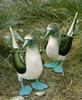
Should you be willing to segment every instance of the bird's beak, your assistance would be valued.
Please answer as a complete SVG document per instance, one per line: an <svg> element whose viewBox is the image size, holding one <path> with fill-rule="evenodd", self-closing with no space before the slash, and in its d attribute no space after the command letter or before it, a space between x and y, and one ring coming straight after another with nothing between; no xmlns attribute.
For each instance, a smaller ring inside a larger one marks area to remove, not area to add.
<svg viewBox="0 0 82 100"><path fill-rule="evenodd" d="M28 45L28 40L25 40L24 44L23 44L22 48L26 47L27 43Z"/></svg>
<svg viewBox="0 0 82 100"><path fill-rule="evenodd" d="M43 37L44 40L49 34L50 32L50 30L47 30L47 31Z"/></svg>

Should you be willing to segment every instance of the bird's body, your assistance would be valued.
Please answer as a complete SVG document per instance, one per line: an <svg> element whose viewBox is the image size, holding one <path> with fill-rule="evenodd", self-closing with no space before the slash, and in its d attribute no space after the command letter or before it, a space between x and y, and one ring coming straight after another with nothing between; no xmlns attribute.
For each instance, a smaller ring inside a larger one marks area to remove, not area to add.
<svg viewBox="0 0 82 100"><path fill-rule="evenodd" d="M49 36L49 40L46 48L46 52L47 56L53 60L57 61L60 60L64 60L65 58L65 56L59 55L59 44L57 38L53 37L54 36Z"/></svg>
<svg viewBox="0 0 82 100"><path fill-rule="evenodd" d="M49 36L48 44L47 44L46 48L46 52L47 56L53 60L57 58L58 54L58 48L59 50L58 43L58 42L56 38L52 36Z"/></svg>
<svg viewBox="0 0 82 100"><path fill-rule="evenodd" d="M20 50L16 42L15 37L11 28L10 28L12 40L12 44L14 51L13 56L13 60L17 74L18 74L18 79L21 84L21 88L19 92L19 95L23 96L26 95L30 94L32 92L32 88L36 89L37 90L42 90L46 88L48 88L48 87L45 83L41 82L38 81L38 79L39 77L42 73L43 67L41 58L39 50L37 46L34 38L30 35L25 36L24 40L25 40L23 45L22 48L25 48L26 52L25 53L25 57L23 60L22 58L20 54L21 54L20 51ZM37 81L32 83L31 82L31 86L24 86L23 81L23 79L29 80L33 80L36 79Z"/></svg>
<svg viewBox="0 0 82 100"><path fill-rule="evenodd" d="M65 37L61 37L61 34L60 33L58 24L54 23L50 23L47 27L47 31L44 37L44 38L49 37L47 46L46 47L46 53L48 57L52 60L53 60L53 62L48 64L44 64L45 67L49 68L53 68L54 70L54 72L58 73L62 73L63 71L62 63L65 59L66 56L69 52L70 51L73 39L73 35L75 27L75 26L77 19L78 12L76 12L74 19L68 32L66 36Z"/></svg>
<svg viewBox="0 0 82 100"><path fill-rule="evenodd" d="M32 48L26 47L26 52L25 56L26 54L25 58L26 72L22 74L18 73L19 80L22 78L29 80L37 79L41 74L43 69L43 67L40 55L39 50L37 46L35 46Z"/></svg>

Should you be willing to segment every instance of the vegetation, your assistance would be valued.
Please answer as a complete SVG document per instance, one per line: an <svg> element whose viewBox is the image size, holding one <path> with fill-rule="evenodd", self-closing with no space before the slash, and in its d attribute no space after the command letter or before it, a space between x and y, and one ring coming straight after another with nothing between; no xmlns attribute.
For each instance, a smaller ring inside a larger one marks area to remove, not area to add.
<svg viewBox="0 0 82 100"><path fill-rule="evenodd" d="M43 1L39 0L1 0L0 3L0 23L1 23L0 27L1 29L4 28L8 28L9 24L10 25L15 27L20 26L22 27L26 25L30 22L34 22L44 17L46 17L52 20L52 21L54 20L58 22L59 22L69 19L70 14L71 15L74 15L76 11L79 11L81 14L82 10L81 3L82 1L80 0L70 0L72 1L68 0L41 0Z"/></svg>
<svg viewBox="0 0 82 100"><path fill-rule="evenodd" d="M34 93L30 95L32 96L28 98L25 99L32 100L39 100L37 99L50 100L81 100L82 98L82 79L81 81L82 75L82 46L82 21L82 0L0 0L0 76L1 74L0 79L3 81L0 81L0 99L2 100L6 100L13 96L16 96L18 92L18 83L16 73L13 67L12 60L12 53L10 56L9 48L3 45L3 36L9 34L9 26L10 26L15 30L23 37L28 33L32 33L36 38L38 42L39 45L40 43L40 48L42 51L41 53L43 61L45 62L49 61L48 57L45 54L44 46L44 42L41 38L42 33L45 31L47 25L51 22L57 22L60 26L60 30L62 34L66 34L67 31L71 23L76 11L80 12L79 13L78 18L79 23L77 24L75 34L73 43L72 48L64 63L65 76L55 76L52 70L50 70L44 69L44 73L42 74L41 78L43 81L47 81L48 85L50 86L48 90L46 90L46 95L41 98L34 95ZM81 39L81 43L80 41ZM4 51L3 49L4 47Z"/></svg>

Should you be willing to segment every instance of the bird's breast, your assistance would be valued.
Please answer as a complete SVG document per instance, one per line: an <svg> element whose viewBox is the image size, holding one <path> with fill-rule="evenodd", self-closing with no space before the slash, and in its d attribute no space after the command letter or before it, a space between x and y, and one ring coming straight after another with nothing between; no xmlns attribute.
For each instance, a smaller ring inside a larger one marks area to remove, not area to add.
<svg viewBox="0 0 82 100"><path fill-rule="evenodd" d="M58 45L59 47L57 39L53 38L54 37L49 37L49 40L46 48L46 52L47 56L51 58L52 59L56 59L57 55L58 57L58 52L59 48Z"/></svg>
<svg viewBox="0 0 82 100"><path fill-rule="evenodd" d="M41 75L43 67L40 55L38 48L32 48L34 49L28 48L27 47L25 60L26 66L26 72L27 73L23 74L23 78L26 79L35 79L39 77Z"/></svg>

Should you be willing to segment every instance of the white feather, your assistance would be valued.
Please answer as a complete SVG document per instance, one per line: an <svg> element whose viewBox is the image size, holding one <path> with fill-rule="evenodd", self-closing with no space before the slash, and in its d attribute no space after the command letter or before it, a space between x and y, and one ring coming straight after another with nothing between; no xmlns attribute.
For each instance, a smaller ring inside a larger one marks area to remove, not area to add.
<svg viewBox="0 0 82 100"><path fill-rule="evenodd" d="M72 23L68 32L67 35L71 37L72 35L73 37L73 28L75 23L77 19L78 12L76 12L75 16Z"/></svg>
<svg viewBox="0 0 82 100"><path fill-rule="evenodd" d="M53 60L64 60L65 58L65 56L63 56L59 55L59 44L57 38L53 37L54 36L49 36L49 40L46 48L46 52L47 56Z"/></svg>
<svg viewBox="0 0 82 100"><path fill-rule="evenodd" d="M43 69L43 67L40 55L39 51L37 47L31 48L27 47L26 52L26 58L25 56L26 64L26 72L23 74L18 74L19 81L23 78L29 80L33 79L37 79L41 74Z"/></svg>
<svg viewBox="0 0 82 100"><path fill-rule="evenodd" d="M15 39L12 28L10 27L11 34L12 38L12 44L14 49L18 48L18 46Z"/></svg>

